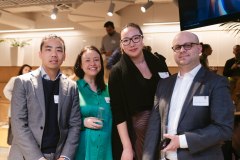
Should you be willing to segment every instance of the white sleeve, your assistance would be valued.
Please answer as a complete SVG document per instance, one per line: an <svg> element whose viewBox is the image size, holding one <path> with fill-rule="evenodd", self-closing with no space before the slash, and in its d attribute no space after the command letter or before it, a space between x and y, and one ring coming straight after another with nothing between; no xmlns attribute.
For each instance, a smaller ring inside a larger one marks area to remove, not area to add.
<svg viewBox="0 0 240 160"><path fill-rule="evenodd" d="M181 135L179 135L180 147L181 148L188 148L188 144L187 143L185 134Z"/></svg>
<svg viewBox="0 0 240 160"><path fill-rule="evenodd" d="M13 88L14 86L14 82L16 77L12 77L5 86L3 90L4 96L10 101L11 101Z"/></svg>

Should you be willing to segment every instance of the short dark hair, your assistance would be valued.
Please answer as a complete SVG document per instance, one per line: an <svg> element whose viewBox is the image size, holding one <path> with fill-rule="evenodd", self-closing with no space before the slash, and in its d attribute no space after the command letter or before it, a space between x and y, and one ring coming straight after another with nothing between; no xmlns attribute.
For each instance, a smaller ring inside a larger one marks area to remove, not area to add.
<svg viewBox="0 0 240 160"><path fill-rule="evenodd" d="M74 72L78 78L83 79L85 73L84 72L82 68L81 69L82 61L82 57L84 53L88 50L92 50L97 52L100 56L101 68L100 72L98 73L96 77L95 82L97 86L101 91L106 89L106 85L104 81L104 68L103 59L99 50L94 46L90 45L91 46L85 46L78 55L74 66Z"/></svg>
<svg viewBox="0 0 240 160"><path fill-rule="evenodd" d="M111 28L115 29L114 24L112 21L107 21L104 25L105 29L107 27L113 27Z"/></svg>
<svg viewBox="0 0 240 160"><path fill-rule="evenodd" d="M66 49L64 40L60 37L54 34L49 34L51 35L45 36L42 40L42 41L40 45L40 51L42 51L42 47L43 47L45 41L51 39L59 39L63 44L64 49L63 47L64 54Z"/></svg>

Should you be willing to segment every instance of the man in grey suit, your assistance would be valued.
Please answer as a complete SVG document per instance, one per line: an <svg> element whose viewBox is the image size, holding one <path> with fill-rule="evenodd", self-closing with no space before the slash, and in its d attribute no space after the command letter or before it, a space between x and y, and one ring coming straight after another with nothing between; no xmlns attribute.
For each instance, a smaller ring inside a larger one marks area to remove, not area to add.
<svg viewBox="0 0 240 160"><path fill-rule="evenodd" d="M180 32L175 37L172 44L173 44L174 58L177 64L178 64L179 72L168 78L159 81L155 97L154 108L150 117L144 145L144 149L143 160L155 160L159 159L180 160L223 160L223 155L221 150L221 146L224 141L231 139L233 127L233 117L234 107L230 95L228 82L225 78L205 69L199 62L199 58L202 48L196 35L190 32ZM167 138L170 140L169 144L166 143L165 147L160 141Z"/></svg>
<svg viewBox="0 0 240 160"><path fill-rule="evenodd" d="M17 77L15 81L11 103L12 109L12 119L11 121L14 138L8 159L11 160L73 160L78 144L79 139L81 122L78 91L75 82L69 79L60 72L60 67L65 59L65 45L63 39L55 35L49 35L43 39L40 48L39 56L43 64L36 70L27 74Z"/></svg>

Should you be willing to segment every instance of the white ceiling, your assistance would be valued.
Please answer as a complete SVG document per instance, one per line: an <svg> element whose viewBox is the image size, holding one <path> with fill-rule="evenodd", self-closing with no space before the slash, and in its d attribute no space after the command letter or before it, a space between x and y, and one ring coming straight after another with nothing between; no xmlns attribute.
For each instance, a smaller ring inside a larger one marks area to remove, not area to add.
<svg viewBox="0 0 240 160"><path fill-rule="evenodd" d="M121 11L129 7L138 6L143 4L147 2L147 0L112 0L113 3L115 3L114 16L109 18L106 13L111 2L111 0L0 0L0 30L11 29L26 29L37 28L60 27L69 27L69 25L76 27L84 27L94 29L102 28L104 23L108 20L112 20L118 26L121 22ZM53 20L50 19L50 14L55 5L58 9L58 18L53 24ZM177 0L153 0L154 5L159 4L167 4L176 3ZM133 14L137 11L132 10Z"/></svg>

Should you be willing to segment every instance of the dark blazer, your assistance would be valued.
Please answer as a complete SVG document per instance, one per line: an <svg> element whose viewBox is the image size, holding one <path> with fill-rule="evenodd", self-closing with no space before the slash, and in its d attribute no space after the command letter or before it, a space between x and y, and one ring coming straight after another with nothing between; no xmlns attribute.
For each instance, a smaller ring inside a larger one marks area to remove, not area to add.
<svg viewBox="0 0 240 160"><path fill-rule="evenodd" d="M45 122L45 110L44 93L42 83L42 78L40 72L40 68L34 71L27 74L22 75L16 78L14 86L14 90L11 103L11 107L12 119L11 119L13 134L14 136L8 160L37 160L43 156L41 149L41 145ZM58 115L58 121L60 134L60 138L56 149L55 158L56 160L61 155L67 156L72 160L74 157L76 148L78 147L78 143L79 139L81 122L80 112L78 91L75 82L62 75L59 82L59 92Z"/></svg>
<svg viewBox="0 0 240 160"><path fill-rule="evenodd" d="M223 157L221 149L222 142L231 139L233 127L234 111L234 107L230 96L228 83L225 77L220 76L207 70L203 67L201 67L194 79L182 109L177 130L177 135L185 134L188 146L188 149L177 149L178 160L223 160ZM177 74L174 75L166 79L160 80L158 86L156 93L154 104L155 105L150 118L145 140L144 149L143 160L156 160L160 151L158 147L159 141L161 140L163 127L166 125L172 94L176 80ZM193 106L193 96L209 96L209 106Z"/></svg>

